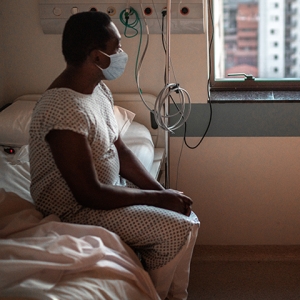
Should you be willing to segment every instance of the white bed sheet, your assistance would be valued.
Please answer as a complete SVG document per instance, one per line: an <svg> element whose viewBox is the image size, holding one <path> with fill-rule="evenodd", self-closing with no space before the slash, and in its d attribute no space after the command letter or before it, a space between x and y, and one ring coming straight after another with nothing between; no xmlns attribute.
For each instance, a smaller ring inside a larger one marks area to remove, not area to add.
<svg viewBox="0 0 300 300"><path fill-rule="evenodd" d="M0 188L0 297L21 297L17 299L28 297L35 299L58 299L62 300L87 299L126 299L130 300L151 299L159 299L149 276L142 267L135 253L114 234L100 227L62 223L53 215L43 219L41 214L32 205L15 194L6 192Z"/></svg>
<svg viewBox="0 0 300 300"><path fill-rule="evenodd" d="M4 189L8 192L15 192L24 199L28 201L32 202L32 200L29 189L30 185L30 169L28 153L28 144L19 148L15 148L15 154L9 154L4 151L4 147L0 146L0 188Z"/></svg>

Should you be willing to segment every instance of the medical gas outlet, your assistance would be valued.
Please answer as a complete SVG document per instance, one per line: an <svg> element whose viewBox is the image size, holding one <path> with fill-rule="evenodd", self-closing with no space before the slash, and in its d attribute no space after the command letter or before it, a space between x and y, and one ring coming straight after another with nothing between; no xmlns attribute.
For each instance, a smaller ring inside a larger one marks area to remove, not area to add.
<svg viewBox="0 0 300 300"><path fill-rule="evenodd" d="M124 32L124 26L119 18L122 11L126 9L128 2L127 0L98 1L94 0L39 0L39 12L41 25L44 33L49 34L61 34L67 20L70 16L79 12L94 10L106 12L111 18L121 32ZM171 34L195 34L204 33L203 6L203 0L172 0L171 9ZM161 34L161 17L162 11L167 7L167 0L142 0L130 0L129 4L138 14L141 19L145 18L149 28L150 34Z"/></svg>

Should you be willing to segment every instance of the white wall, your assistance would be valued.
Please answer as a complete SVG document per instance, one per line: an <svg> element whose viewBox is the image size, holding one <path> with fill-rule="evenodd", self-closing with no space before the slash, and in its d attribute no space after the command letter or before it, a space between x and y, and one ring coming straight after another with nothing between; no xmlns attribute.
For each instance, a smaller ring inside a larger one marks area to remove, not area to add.
<svg viewBox="0 0 300 300"><path fill-rule="evenodd" d="M184 147L179 166L178 189L182 190L194 199L194 209L201 221L198 244L232 245L245 244L300 244L300 230L299 206L300 192L298 186L300 138L215 138L209 137L195 150L190 150ZM38 0L25 1L21 0L1 0L0 5L0 26L2 31L0 38L0 105L6 103L23 94L43 92L54 78L61 72L65 65L61 53L61 35L44 35L39 24L38 7ZM207 45L205 35L173 35L171 44L172 52L172 59L178 81L190 94L194 103L206 102L206 85ZM159 35L151 36L149 53L145 62L141 78L143 92L157 94L163 86L163 72L164 58ZM133 70L138 40L122 38L123 47L130 57L126 73L119 79L109 84L113 92L136 92ZM171 142L171 185L175 186L178 159L183 139L172 137ZM189 138L188 140L192 145L198 142L199 138Z"/></svg>

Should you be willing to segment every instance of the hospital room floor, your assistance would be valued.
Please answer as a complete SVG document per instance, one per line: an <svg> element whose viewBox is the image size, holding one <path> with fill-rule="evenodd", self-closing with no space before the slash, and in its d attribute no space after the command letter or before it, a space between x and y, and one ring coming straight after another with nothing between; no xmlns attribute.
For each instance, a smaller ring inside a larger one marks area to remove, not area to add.
<svg viewBox="0 0 300 300"><path fill-rule="evenodd" d="M259 246L210 246L196 246L194 252L191 267L191 271L188 300L293 300L300 299L300 246L273 246L269 247Z"/></svg>

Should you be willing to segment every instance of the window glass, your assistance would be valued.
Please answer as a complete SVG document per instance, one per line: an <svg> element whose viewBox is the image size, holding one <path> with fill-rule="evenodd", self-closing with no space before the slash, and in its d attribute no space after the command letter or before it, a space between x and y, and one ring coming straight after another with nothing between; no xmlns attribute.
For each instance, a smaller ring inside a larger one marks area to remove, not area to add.
<svg viewBox="0 0 300 300"><path fill-rule="evenodd" d="M212 7L211 8L210 36L212 39L212 46L210 54L212 60L211 84L212 88L257 89L300 89L300 0L211 0Z"/></svg>

